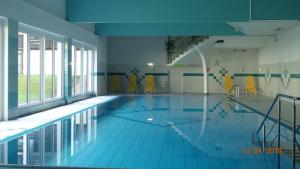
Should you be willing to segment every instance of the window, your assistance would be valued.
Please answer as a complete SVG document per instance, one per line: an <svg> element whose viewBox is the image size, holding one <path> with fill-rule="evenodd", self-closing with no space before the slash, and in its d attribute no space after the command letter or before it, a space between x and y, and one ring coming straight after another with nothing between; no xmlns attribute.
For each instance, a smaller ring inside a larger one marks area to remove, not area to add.
<svg viewBox="0 0 300 169"><path fill-rule="evenodd" d="M51 34L45 33L39 30L37 31L30 29L26 27L24 29L21 25L21 31L18 35L18 102L19 106L33 104L43 103L47 101L58 99L62 98L62 72L63 46L62 40L60 40ZM28 31L22 31L23 29Z"/></svg>
<svg viewBox="0 0 300 169"><path fill-rule="evenodd" d="M94 60L93 62L94 56L94 49L91 47L86 47L86 46L79 43L75 43L77 44L73 44L72 49L72 94L75 95L83 94L93 92L93 80L92 76L94 72Z"/></svg>
<svg viewBox="0 0 300 169"><path fill-rule="evenodd" d="M4 80L3 81L4 77L4 68L3 70L4 64L3 62L4 60L3 43L4 39L3 24L3 20L0 15L0 98L2 101L0 103L0 121L2 120L3 116L2 112L3 108L3 104L4 92L5 88L4 90L4 82L3 84ZM1 157L0 160L1 162Z"/></svg>
<svg viewBox="0 0 300 169"><path fill-rule="evenodd" d="M28 63L27 65L28 59L28 51L27 53L28 47L28 42L27 38L28 38L27 34L21 33L19 33L18 36L18 100L19 104L24 104L28 102L27 90L28 84L28 79L27 81L28 73L28 67L27 69Z"/></svg>
<svg viewBox="0 0 300 169"><path fill-rule="evenodd" d="M87 82L88 80L87 87L87 91L89 92L93 91L92 84L93 86L92 82L93 84L93 75L94 71L93 66L93 61L94 51L92 50L88 50L88 65L87 63L88 67L88 75L87 79L88 77Z"/></svg>
<svg viewBox="0 0 300 169"><path fill-rule="evenodd" d="M30 97L29 98L29 103L32 103L41 101L41 38L34 36L29 35L29 80L29 91L28 93Z"/></svg>
<svg viewBox="0 0 300 169"><path fill-rule="evenodd" d="M47 39L45 41L45 60L44 58L45 66L45 99L47 100L56 98L60 98L62 95L61 91L62 87L62 43Z"/></svg>

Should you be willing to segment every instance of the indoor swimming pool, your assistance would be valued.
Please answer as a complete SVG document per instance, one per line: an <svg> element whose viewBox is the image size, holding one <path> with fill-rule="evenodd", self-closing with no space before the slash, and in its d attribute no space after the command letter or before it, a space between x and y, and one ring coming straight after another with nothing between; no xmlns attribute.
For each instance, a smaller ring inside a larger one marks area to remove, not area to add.
<svg viewBox="0 0 300 169"><path fill-rule="evenodd" d="M254 143L253 136L264 117L263 116L227 99L224 95L212 95L208 96L198 95L148 95L146 96L123 96L111 101L88 109L24 134L15 136L9 141L0 141L0 164L9 164L56 166L92 167L115 168L160 169L261 169L273 169L278 168L277 163L278 153L280 153L281 168L286 169L292 168L291 158L278 150L262 152L259 151L259 146Z"/></svg>

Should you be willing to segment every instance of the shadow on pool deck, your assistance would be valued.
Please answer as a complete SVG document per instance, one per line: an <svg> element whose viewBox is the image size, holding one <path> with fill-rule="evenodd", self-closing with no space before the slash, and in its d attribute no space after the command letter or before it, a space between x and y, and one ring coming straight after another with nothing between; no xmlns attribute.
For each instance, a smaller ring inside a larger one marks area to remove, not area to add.
<svg viewBox="0 0 300 169"><path fill-rule="evenodd" d="M241 103L262 114L266 115L270 108L275 98L276 97L271 97L260 95L243 95L238 98L231 98ZM290 100L282 99L281 110L281 115L284 123L290 126L292 125L293 119L293 102ZM277 102L270 113L270 117L274 119L278 119L278 100ZM300 113L299 115L300 101L296 102L296 123L300 125Z"/></svg>

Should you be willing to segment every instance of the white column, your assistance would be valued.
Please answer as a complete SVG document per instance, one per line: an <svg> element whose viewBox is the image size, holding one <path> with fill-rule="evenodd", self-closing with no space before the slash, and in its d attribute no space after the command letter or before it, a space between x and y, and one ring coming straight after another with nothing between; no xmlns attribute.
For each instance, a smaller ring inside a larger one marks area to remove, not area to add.
<svg viewBox="0 0 300 169"><path fill-rule="evenodd" d="M4 104L3 106L4 97L3 92L4 94L4 79L3 81L4 75L4 60L3 43L4 36L3 31L4 33L3 28L3 22L1 16L0 19L0 52L1 50L0 55L0 98L2 101L0 103L0 121L4 120L3 119L4 113L3 115L4 109Z"/></svg>
<svg viewBox="0 0 300 169"><path fill-rule="evenodd" d="M204 88L204 94L209 94L208 87L208 75L206 62L205 58L203 54L200 50L199 47L197 50L201 58L202 62L203 74L205 75L203 76L204 82L204 86L203 84Z"/></svg>

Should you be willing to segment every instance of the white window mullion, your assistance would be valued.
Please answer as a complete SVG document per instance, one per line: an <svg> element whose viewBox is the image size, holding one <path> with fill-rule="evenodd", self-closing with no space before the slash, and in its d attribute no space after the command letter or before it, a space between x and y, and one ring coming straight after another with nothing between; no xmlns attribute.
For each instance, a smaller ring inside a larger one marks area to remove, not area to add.
<svg viewBox="0 0 300 169"><path fill-rule="evenodd" d="M87 48L86 50L86 57L85 55L86 59L86 64L85 62L86 66L86 71L85 69L86 73L85 86L85 93L89 92L88 89L89 91L88 87L89 81L89 68L88 70L89 64L89 53Z"/></svg>
<svg viewBox="0 0 300 169"><path fill-rule="evenodd" d="M74 55L74 58L73 56L74 60L73 62L72 60L73 64L72 69L75 69L73 70L74 72L74 76L73 74L74 78L73 76L74 80L73 78L73 84L71 85L74 85L73 89L72 89L75 96L76 92L76 76L77 70L76 72L77 65L76 67L77 61L77 55L76 46L74 46L74 53L73 51Z"/></svg>
<svg viewBox="0 0 300 169"><path fill-rule="evenodd" d="M91 52L90 54L89 50L87 50L87 61L86 65L88 66L86 66L87 68L86 72L87 70L87 77L86 81L88 81L86 83L87 87L86 85L87 92L90 92L91 89L89 89L90 84L91 86L90 81L90 75L91 71L88 71L92 69L93 68L89 68L89 67L91 60L90 62L91 55L90 57Z"/></svg>
<svg viewBox="0 0 300 169"><path fill-rule="evenodd" d="M61 59L61 73L60 71L61 75L61 81L60 79L61 85L60 84L61 90L60 92L62 93L60 93L61 97L64 97L64 83L65 73L64 75L65 69L65 41L63 41L61 45L62 45L61 48L62 48L61 52L61 56L63 56L59 59ZM72 69L71 72L68 73L72 73ZM72 51L72 46L71 49ZM67 83L66 85L68 85ZM72 86L71 89L72 90ZM72 91L70 92L72 93ZM71 53L72 55L72 52ZM69 60L68 61L69 63Z"/></svg>
<svg viewBox="0 0 300 169"><path fill-rule="evenodd" d="M29 93L30 89L30 62L31 58L30 53L30 42L29 44L30 40L30 35L26 34L27 36L27 90L26 88L27 95L27 99L26 97L27 101L27 104L31 103L30 102L30 91Z"/></svg>
<svg viewBox="0 0 300 169"><path fill-rule="evenodd" d="M83 47L79 48L81 49L80 64L81 65L80 68L81 68L80 73L80 94L83 94Z"/></svg>
<svg viewBox="0 0 300 169"><path fill-rule="evenodd" d="M91 66L92 64L91 72L92 76L91 74L92 82L91 81L92 85L91 83L92 87L92 92L95 92L94 88L95 90L95 85L94 81L95 83L95 78L94 77L96 76L94 76L96 72L94 71L96 70L95 67L97 64L95 58L96 52L93 48L92 56L91 60L92 58L92 62Z"/></svg>
<svg viewBox="0 0 300 169"><path fill-rule="evenodd" d="M55 86L54 80L55 82L55 41L52 41L52 82L51 80L52 84L52 98L55 98L55 92L54 88L55 90L54 84Z"/></svg>
<svg viewBox="0 0 300 169"><path fill-rule="evenodd" d="M40 44L40 88L41 86L40 91L40 98L43 103L45 103L45 74L44 65L46 64L45 61L44 57L45 55L45 38L40 38L41 43Z"/></svg>
<svg viewBox="0 0 300 169"><path fill-rule="evenodd" d="M5 65L4 67L4 59L3 44L3 40L4 38L3 33L4 35L3 31L3 27L2 20L0 17L0 99L3 100L5 99L4 94L4 71L5 73L4 69ZM4 107L3 102L0 102L0 122L3 118L4 114L1 113L4 112Z"/></svg>

